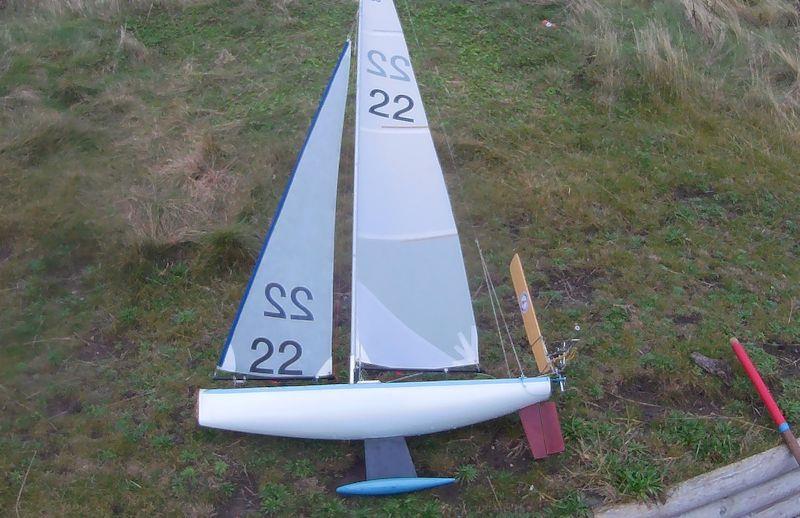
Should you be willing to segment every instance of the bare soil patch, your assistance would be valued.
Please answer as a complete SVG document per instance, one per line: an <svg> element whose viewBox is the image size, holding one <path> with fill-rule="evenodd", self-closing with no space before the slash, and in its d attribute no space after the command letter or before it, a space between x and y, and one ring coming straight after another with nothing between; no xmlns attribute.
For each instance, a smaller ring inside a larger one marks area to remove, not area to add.
<svg viewBox="0 0 800 518"><path fill-rule="evenodd" d="M103 359L111 356L114 350L113 340L105 336L101 330L95 327L84 337L81 340L83 344L78 353L78 357L81 361L90 362Z"/></svg>
<svg viewBox="0 0 800 518"><path fill-rule="evenodd" d="M336 488L343 485L366 480L366 467L362 453L354 457L354 461L352 465L344 471L327 480L326 486L329 492L335 493Z"/></svg>
<svg viewBox="0 0 800 518"><path fill-rule="evenodd" d="M677 200L686 200L695 198L707 198L715 195L717 193L712 189L705 189L692 185L679 185L673 189L673 197Z"/></svg>
<svg viewBox="0 0 800 518"><path fill-rule="evenodd" d="M702 319L702 314L695 312L684 315L674 315L672 318L673 322L679 325L686 325L695 324L699 323Z"/></svg>
<svg viewBox="0 0 800 518"><path fill-rule="evenodd" d="M587 304L591 302L596 283L602 276L602 271L598 268L570 268L566 269L548 268L543 271L548 279L546 290L555 290L563 292L567 300L583 304ZM538 292L533 295L537 298L540 293Z"/></svg>
<svg viewBox="0 0 800 518"><path fill-rule="evenodd" d="M78 398L71 394L61 394L49 400L46 405L46 411L49 418L53 418L65 415L77 414L81 412L83 408L82 404Z"/></svg>
<svg viewBox="0 0 800 518"><path fill-rule="evenodd" d="M247 473L242 473L236 481L237 488L229 500L228 500L215 509L214 515L223 518L238 518L258 513L259 508L258 495L252 480Z"/></svg>
<svg viewBox="0 0 800 518"><path fill-rule="evenodd" d="M713 395L702 387L670 384L652 376L640 375L624 381L618 385L618 395L620 399L639 404L643 416L647 422L660 418L665 412L676 410L697 415L710 415L720 413L722 406Z"/></svg>
<svg viewBox="0 0 800 518"><path fill-rule="evenodd" d="M800 376L800 344L789 343L779 340L771 340L764 345L763 349L768 353L775 357L779 360L779 370L782 378L789 377Z"/></svg>

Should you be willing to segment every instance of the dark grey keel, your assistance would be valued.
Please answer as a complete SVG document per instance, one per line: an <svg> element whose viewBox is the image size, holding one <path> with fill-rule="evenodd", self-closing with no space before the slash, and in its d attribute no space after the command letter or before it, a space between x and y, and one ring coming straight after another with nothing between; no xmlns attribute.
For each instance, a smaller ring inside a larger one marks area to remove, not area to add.
<svg viewBox="0 0 800 518"><path fill-rule="evenodd" d="M417 475L404 437L389 437L391 438L369 439L364 440L366 472L366 480L389 478L413 478Z"/></svg>

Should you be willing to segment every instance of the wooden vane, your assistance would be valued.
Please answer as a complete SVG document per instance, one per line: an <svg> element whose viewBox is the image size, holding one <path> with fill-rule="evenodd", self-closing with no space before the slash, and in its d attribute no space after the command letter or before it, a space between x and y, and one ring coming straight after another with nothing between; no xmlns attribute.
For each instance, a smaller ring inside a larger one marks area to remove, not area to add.
<svg viewBox="0 0 800 518"><path fill-rule="evenodd" d="M544 338L541 333L538 321L536 316L532 298L527 284L519 255L515 253L510 264L510 271L518 305L523 319L525 329L529 344L536 361L540 373L544 374L553 372L553 367L549 358Z"/></svg>

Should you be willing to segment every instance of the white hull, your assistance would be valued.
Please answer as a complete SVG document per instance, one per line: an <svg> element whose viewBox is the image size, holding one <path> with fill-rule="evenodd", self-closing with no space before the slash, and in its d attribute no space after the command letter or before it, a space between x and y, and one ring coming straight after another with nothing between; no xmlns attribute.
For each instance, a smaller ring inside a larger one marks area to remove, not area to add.
<svg viewBox="0 0 800 518"><path fill-rule="evenodd" d="M354 440L427 434L453 429L496 418L550 398L551 384L549 377L530 378L441 381L402 383L368 383L232 389L200 389L198 396L198 423L203 426L243 432L297 438L342 440Z"/></svg>

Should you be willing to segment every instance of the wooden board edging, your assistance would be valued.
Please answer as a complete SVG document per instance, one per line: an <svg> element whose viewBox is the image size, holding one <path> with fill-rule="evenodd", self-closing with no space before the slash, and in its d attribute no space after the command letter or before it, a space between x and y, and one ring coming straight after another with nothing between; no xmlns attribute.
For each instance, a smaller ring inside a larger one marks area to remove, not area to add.
<svg viewBox="0 0 800 518"><path fill-rule="evenodd" d="M663 503L634 503L601 507L593 512L597 518L627 518L647 516L657 518L668 518L691 515L704 516L739 516L749 513L768 513L762 516L773 516L772 507L776 507L776 511L783 509L800 509L800 469L786 446L781 445L764 452L698 476L682 483L669 490Z"/></svg>

